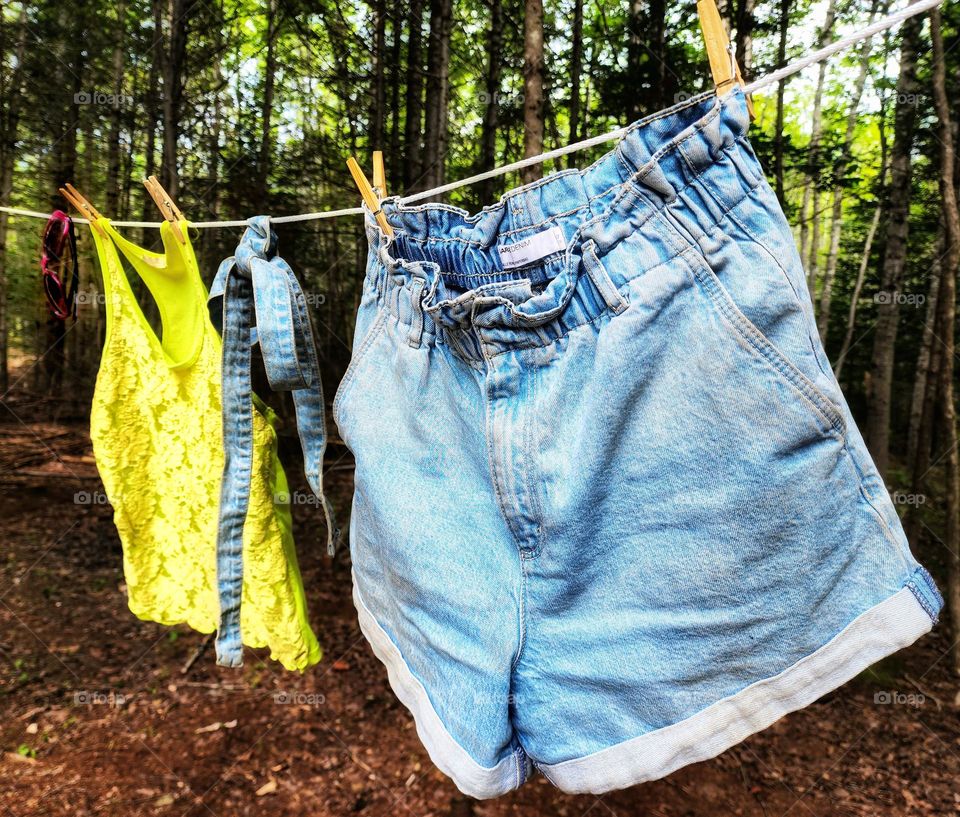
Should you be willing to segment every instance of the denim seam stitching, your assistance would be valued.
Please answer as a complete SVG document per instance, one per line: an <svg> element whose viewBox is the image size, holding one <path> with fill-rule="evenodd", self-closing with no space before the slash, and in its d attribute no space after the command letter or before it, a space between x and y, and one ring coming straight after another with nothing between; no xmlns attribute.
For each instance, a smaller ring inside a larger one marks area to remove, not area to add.
<svg viewBox="0 0 960 817"><path fill-rule="evenodd" d="M658 216L662 217L670 235L678 232L676 227L662 214L669 209L669 203L665 201L658 202L650 197L648 188L638 179L633 178L625 182L625 187L630 186L629 194L639 199L652 210L637 226L633 233L638 232L649 220ZM688 190L702 181L697 177L674 189L676 199ZM681 235L680 242L670 241L678 256L690 245L690 241ZM723 202L716 202L722 211L714 223L708 223L709 228L714 228L730 210ZM754 187L744 191L742 197L732 206L737 207L751 193ZM605 254L617 244L626 238L621 238L606 250ZM606 214L602 214L586 224L590 224L602 218ZM619 198L611 207L620 203Z"/></svg>
<svg viewBox="0 0 960 817"><path fill-rule="evenodd" d="M690 248L688 242L680 243L673 233L676 229L667 219L664 213L665 207L660 207L649 212L640 224L638 229L652 219L658 219L668 228L664 234L674 251L673 255L644 270L617 288L617 292L629 302L629 289L640 277L669 264L674 261ZM607 319L613 311L609 308L605 308L598 314L567 327L554 337L545 339L534 339L527 343L515 343L511 347L490 353L484 353L484 358L489 361L501 355L520 350L546 347L566 337L573 331L584 326L598 324ZM641 188L633 188L629 195L637 195L647 201Z"/></svg>
<svg viewBox="0 0 960 817"><path fill-rule="evenodd" d="M528 343L516 343L507 348L490 353L485 353L485 359L489 361L501 355L524 350L543 348L559 341L568 336L571 332L584 326L601 323L613 315L613 310L607 306L598 314L566 327L563 331L555 336L544 339L535 339ZM629 306L630 300L628 292L630 286L639 276L631 279L616 289L618 294L626 300ZM656 270L672 262L679 256L681 252L677 252L672 256L645 270L643 274Z"/></svg>
<svg viewBox="0 0 960 817"><path fill-rule="evenodd" d="M637 169L636 176L640 179L649 174L659 163L662 158L668 154L675 151L683 155L683 145L692 139L700 135L712 121L720 116L722 112L722 104L715 106L702 117L690 131L684 135L682 132L655 151L643 166ZM713 166L714 162L704 168Z"/></svg>
<svg viewBox="0 0 960 817"><path fill-rule="evenodd" d="M839 409L828 398L821 394L814 384L746 317L723 287L708 264L700 247L684 237L677 226L673 224L667 208L663 207L658 212L667 228L665 235L675 248L679 243L682 248L679 254L697 279L701 280L712 300L753 349L790 383L816 412L843 440L846 435L846 424Z"/></svg>
<svg viewBox="0 0 960 817"><path fill-rule="evenodd" d="M511 673L515 670L521 659L524 649L526 641L526 600L527 576L525 564L526 560L521 557L520 564L521 581L520 584L520 596L518 613L519 623L519 639L518 648L511 664Z"/></svg>
<svg viewBox="0 0 960 817"><path fill-rule="evenodd" d="M793 292L799 306L803 309L803 299L791 280L788 272L780 260L752 230L733 212L749 200L750 196L760 187L759 183L734 207L724 215L735 223L771 260L781 272ZM820 357L816 352L814 335L810 332L808 326L806 336L818 368L824 376L828 374L821 362ZM719 229L718 223L713 229Z"/></svg>
<svg viewBox="0 0 960 817"><path fill-rule="evenodd" d="M938 611L933 608L926 599L918 585L914 574L905 582L905 586L909 589L926 614L930 617L935 625L939 618ZM927 583L925 577L923 582ZM936 594L939 595L939 590Z"/></svg>
<svg viewBox="0 0 960 817"><path fill-rule="evenodd" d="M860 495L870 511L875 516L887 545L904 561L905 556L903 544L893 532L878 504L866 487L865 482L867 475L861 468L857 458L852 451L849 438L844 437L842 446L845 460L853 472L853 476L856 481Z"/></svg>
<svg viewBox="0 0 960 817"><path fill-rule="evenodd" d="M484 388L486 445L487 449L488 466L500 514L506 525L522 558L524 550L520 536L510 517L497 473L494 439L497 435L497 430L495 418L495 410L489 397L489 392L485 381ZM481 342L481 351L486 359L487 355ZM485 373L489 376L489 370Z"/></svg>
<svg viewBox="0 0 960 817"><path fill-rule="evenodd" d="M526 485L536 518L536 538L534 546L528 549L528 558L533 559L541 552L543 541L543 525L544 513L542 504L536 487L538 483L534 478L532 465L533 459L532 453L534 449L533 442L533 424L528 413L525 425L524 436L524 442L526 450L526 464L524 468Z"/></svg>
<svg viewBox="0 0 960 817"><path fill-rule="evenodd" d="M625 298L611 280L605 268L597 255L594 243L589 243L584 247L583 258L591 262L587 266L587 274L591 281L597 289L606 306L616 315L622 314L629 306L629 299Z"/></svg>
<svg viewBox="0 0 960 817"><path fill-rule="evenodd" d="M391 314L385 307L378 307L378 315L355 353L352 357L347 369L338 387L332 406L332 412L335 422L340 423L339 412L348 389L357 377L360 366L368 351L387 324L387 316Z"/></svg>
<svg viewBox="0 0 960 817"><path fill-rule="evenodd" d="M543 340L538 339L526 344L514 344L507 348L496 351L487 355L487 359L490 360L501 355L521 350L541 348L548 346L566 337L574 330L586 325L602 322L612 310L604 309L600 314L594 317L586 319L567 328L561 333L554 337Z"/></svg>
<svg viewBox="0 0 960 817"><path fill-rule="evenodd" d="M590 197L583 203L569 210L549 215L543 219L525 226L498 232L498 236L509 236L539 228L555 220L575 214L585 209L589 209L594 202L605 197L624 184L625 179L610 186L596 195ZM404 240L422 244L442 242L455 242L483 248L491 247L495 245L485 245L482 241L456 236L435 236L425 237L415 236L397 226L396 231L404 235ZM627 166L630 175L634 174L636 170Z"/></svg>
<svg viewBox="0 0 960 817"><path fill-rule="evenodd" d="M714 184L706 178L706 172L720 162L725 155L731 152L736 145L749 143L746 136L739 136L730 144L722 147L718 150L715 158L711 156L712 161L699 169L693 165L684 151L680 151L683 160L695 178L680 190L684 190L695 182L699 182L706 189L725 215L740 205L763 181L762 173L753 184L748 185L744 195L737 199L736 203L728 204Z"/></svg>
<svg viewBox="0 0 960 817"><path fill-rule="evenodd" d="M669 204L656 202L649 197L648 190L639 177L640 170L624 181L612 186L606 192L620 186L622 190L606 210L581 224L570 243L588 227L599 222L610 215L615 207L619 206L631 197L638 199L649 207L650 211L642 216L633 233L637 233L648 221L661 215ZM481 242L459 237L435 237L427 239L411 236L407 236L407 240L422 244L426 244L430 242L457 242L473 246L482 247ZM741 205L746 199L759 185L759 183L743 191L743 195L732 205L727 206L725 202L717 202L722 211L717 221L709 225L711 229L716 228L721 220L728 214L730 210ZM494 273L449 273L439 272L442 277L458 277L463 279L488 277L492 275L509 274L507 270ZM696 174L695 178L675 190L677 197L691 187L701 181L701 174ZM689 242L685 240L682 245L671 242L677 253L664 263L672 260L685 249ZM552 216L547 219L524 229L531 229L541 226L557 216ZM513 302L503 299L497 302L506 305ZM666 222L671 231L675 229L671 222ZM428 313L434 311L433 306L425 308ZM534 348L545 344L531 344L529 348ZM695 134L689 134L683 141L691 137ZM649 269L653 269L662 265L658 264ZM619 242L615 242L605 253ZM500 234L506 236L510 232ZM622 293L621 287L617 290ZM582 325L582 323L570 328ZM574 210L569 213L578 211Z"/></svg>
<svg viewBox="0 0 960 817"><path fill-rule="evenodd" d="M831 405L818 405L824 399L808 380L743 314L728 295L719 289L713 275L707 276L701 267L702 259L691 246L681 254L693 273L702 283L721 312L755 351L790 383L816 412L842 438L845 432L845 425L837 409ZM694 256L694 262L690 261L689 255Z"/></svg>
<svg viewBox="0 0 960 817"><path fill-rule="evenodd" d="M692 246L689 241L680 237L679 243L675 235L676 227L665 217L668 204L655 202L649 197L647 188L634 176L621 183L623 190L611 204L608 210L583 223L578 229L578 233L608 216L614 207L618 206L628 197L636 198L651 208L642 218L632 233L635 234L652 219L657 218L668 228L664 234L675 251L674 255L644 270L617 288L617 292L622 296L639 277L673 261ZM523 344L514 344L510 348L491 353L484 353L484 357L488 360L512 351L545 347L567 336L574 330L583 326L597 323L604 319L611 310L605 309L595 316L571 325L555 337ZM698 183L695 178L676 190L677 196ZM716 222L709 225L712 229L730 211L725 205L721 205L722 212ZM756 187L744 191L743 195L732 207L739 206ZM497 299L499 304L508 305L513 303L505 299ZM618 240L605 250L604 255L620 242ZM436 309L432 306L425 309L430 315Z"/></svg>
<svg viewBox="0 0 960 817"><path fill-rule="evenodd" d="M915 574L919 573L920 576L933 596L937 599L942 607L945 602L943 597L939 589L936 585L929 571L921 565L916 569Z"/></svg>
<svg viewBox="0 0 960 817"><path fill-rule="evenodd" d="M780 271L796 297L800 302L800 295L790 279L788 272L780 260L766 245L745 223L742 219L738 217L735 211L748 201L749 197L758 188L752 188L746 196L724 214L724 218L728 218L735 224L767 255ZM715 224L712 229L720 229L720 224Z"/></svg>

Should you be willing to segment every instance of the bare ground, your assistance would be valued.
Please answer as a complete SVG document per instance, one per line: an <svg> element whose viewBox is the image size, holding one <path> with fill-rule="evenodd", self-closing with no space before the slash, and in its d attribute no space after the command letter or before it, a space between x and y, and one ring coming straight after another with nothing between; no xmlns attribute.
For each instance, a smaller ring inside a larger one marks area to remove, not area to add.
<svg viewBox="0 0 960 817"><path fill-rule="evenodd" d="M0 408L0 737L0 815L180 815L226 817L237 815L464 815L659 816L960 815L960 720L955 702L957 683L948 671L946 626L802 712L792 715L713 760L688 767L663 780L600 797L564 795L537 775L517 792L492 801L468 802L430 763L405 709L393 698L383 670L360 635L350 597L349 565L325 557L316 508L298 508L298 546L315 624L325 652L324 661L300 677L251 652L241 671L216 668L211 648L196 656L205 638L182 627L170 628L139 621L126 609L119 546L109 507L95 498L100 487L83 420L41 420L28 400ZM331 454L333 493L341 508L350 494L350 462L335 445Z"/></svg>

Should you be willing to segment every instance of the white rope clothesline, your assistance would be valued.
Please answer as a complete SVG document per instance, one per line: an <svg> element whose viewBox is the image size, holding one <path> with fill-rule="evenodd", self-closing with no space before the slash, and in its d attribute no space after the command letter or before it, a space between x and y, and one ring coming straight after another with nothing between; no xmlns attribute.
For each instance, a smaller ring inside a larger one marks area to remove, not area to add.
<svg viewBox="0 0 960 817"><path fill-rule="evenodd" d="M743 89L745 93L751 93L795 74L816 63L820 62L860 41L893 27L903 21L940 5L944 0L919 0L854 33L840 39L800 59L747 84ZM410 204L518 170L621 138L627 133L629 127L621 127L603 134L511 163L427 190L415 193L398 199L400 205ZM362 214L365 210L359 206L344 209L271 217L271 222L281 224ZM190 226L198 228L247 227L246 220L223 221L189 222ZM20 208L0 207L0 211L12 215L48 219L50 214ZM118 221L111 223L119 227L158 228L162 222ZM88 219L78 217L73 220L77 223L90 224Z"/></svg>

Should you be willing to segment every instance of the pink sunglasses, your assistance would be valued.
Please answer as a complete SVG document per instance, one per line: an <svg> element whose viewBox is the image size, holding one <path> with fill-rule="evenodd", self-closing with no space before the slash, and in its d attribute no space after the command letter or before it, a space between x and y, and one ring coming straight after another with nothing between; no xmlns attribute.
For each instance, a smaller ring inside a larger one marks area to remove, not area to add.
<svg viewBox="0 0 960 817"><path fill-rule="evenodd" d="M40 264L43 283L49 310L54 317L62 321L72 316L76 321L76 304L79 279L76 239L73 222L66 213L59 210L52 213L44 229Z"/></svg>

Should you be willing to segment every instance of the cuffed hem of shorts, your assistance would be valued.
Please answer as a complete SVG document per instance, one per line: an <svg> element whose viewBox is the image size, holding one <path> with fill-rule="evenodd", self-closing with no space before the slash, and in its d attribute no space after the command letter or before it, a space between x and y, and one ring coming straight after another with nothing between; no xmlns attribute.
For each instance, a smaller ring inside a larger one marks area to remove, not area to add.
<svg viewBox="0 0 960 817"><path fill-rule="evenodd" d="M536 764L548 779L565 792L598 794L661 778L684 766L714 757L791 712L803 708L846 682L877 661L911 644L933 627L933 617L924 609L910 585L860 615L828 643L775 676L759 681L682 721L588 755L550 765Z"/></svg>
<svg viewBox="0 0 960 817"><path fill-rule="evenodd" d="M450 778L464 794L479 799L494 798L519 787L525 781L531 764L520 747L493 767L480 766L469 754L447 731L433 706L423 685L412 673L395 644L363 602L354 575L353 580L353 599L357 610L361 630L377 657L386 667L391 688L398 699L413 715L417 733L435 766Z"/></svg>

